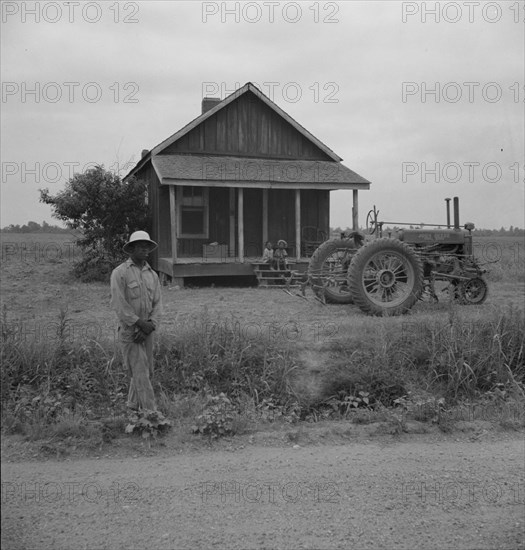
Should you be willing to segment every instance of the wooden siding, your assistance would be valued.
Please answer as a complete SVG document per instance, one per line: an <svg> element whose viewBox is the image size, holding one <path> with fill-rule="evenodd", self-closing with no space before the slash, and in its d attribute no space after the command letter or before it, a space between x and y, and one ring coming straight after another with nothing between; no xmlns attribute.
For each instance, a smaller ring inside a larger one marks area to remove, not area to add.
<svg viewBox="0 0 525 550"><path fill-rule="evenodd" d="M220 110L174 143L164 149L161 154L188 153L248 156L267 158L323 160L332 160L329 156L304 136L251 92L247 92Z"/></svg>
<svg viewBox="0 0 525 550"><path fill-rule="evenodd" d="M208 239L199 239L179 238L177 242L177 253L179 257L187 257L202 258L203 254L203 245L207 244L212 241Z"/></svg>
<svg viewBox="0 0 525 550"><path fill-rule="evenodd" d="M261 257L263 252L262 219L262 189L244 189L244 215L243 219L244 225L244 257L251 258Z"/></svg>
<svg viewBox="0 0 525 550"><path fill-rule="evenodd" d="M295 246L295 190L284 190L270 189L268 195L268 238L275 246L278 240L283 239L288 242L288 254L294 254Z"/></svg>
<svg viewBox="0 0 525 550"><path fill-rule="evenodd" d="M229 190L226 188L209 188L209 232L210 242L217 242L220 244L228 244L229 238Z"/></svg>
<svg viewBox="0 0 525 550"><path fill-rule="evenodd" d="M161 221L158 214L160 201L159 200L160 182L150 162L142 170L135 175L137 179L147 182L148 192L148 206L151 217L151 226L149 229L149 233L152 240L160 244L161 239L160 234ZM159 249L156 250L150 254L148 261L153 268L157 270L159 254ZM148 230L148 228L140 228L143 229ZM169 224L169 216L168 218L168 226Z"/></svg>
<svg viewBox="0 0 525 550"><path fill-rule="evenodd" d="M158 193L159 200L158 209L158 224L159 226L158 231L159 257L171 256L171 216L170 207L169 186L159 186Z"/></svg>
<svg viewBox="0 0 525 550"><path fill-rule="evenodd" d="M315 190L301 190L301 220L302 240L326 240L329 236L329 191ZM318 238L310 238L316 234ZM312 230L316 227L316 231Z"/></svg>

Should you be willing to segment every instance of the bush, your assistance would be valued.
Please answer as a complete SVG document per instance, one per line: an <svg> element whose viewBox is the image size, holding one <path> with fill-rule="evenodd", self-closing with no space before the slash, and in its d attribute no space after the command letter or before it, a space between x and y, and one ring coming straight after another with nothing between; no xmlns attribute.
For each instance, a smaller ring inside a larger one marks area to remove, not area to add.
<svg viewBox="0 0 525 550"><path fill-rule="evenodd" d="M103 253L105 252L92 249L88 249L83 252L82 257L79 261L75 262L73 268L73 275L84 283L93 282L109 282L112 271L123 261L124 257L110 258Z"/></svg>
<svg viewBox="0 0 525 550"><path fill-rule="evenodd" d="M234 421L236 414L236 410L232 403L223 392L217 396L208 396L207 402L203 413L197 417L194 425L191 430L197 434L206 435L212 438L216 438L234 434Z"/></svg>
<svg viewBox="0 0 525 550"><path fill-rule="evenodd" d="M165 418L163 414L159 411L144 410L146 411L136 411L131 413L125 432L131 434L133 433L138 434L144 439L156 438L160 434L167 432L171 426L171 422Z"/></svg>
<svg viewBox="0 0 525 550"><path fill-rule="evenodd" d="M99 280L106 281L113 268L125 258L122 248L131 233L137 230L150 230L151 216L147 204L147 183L133 178L123 182L118 175L106 170L100 165L81 174L76 174L67 182L64 190L52 196L47 189L40 190L40 201L52 207L54 217L65 222L68 228L80 230L83 236L77 241L84 253L84 258L74 266L74 274L85 281Z"/></svg>

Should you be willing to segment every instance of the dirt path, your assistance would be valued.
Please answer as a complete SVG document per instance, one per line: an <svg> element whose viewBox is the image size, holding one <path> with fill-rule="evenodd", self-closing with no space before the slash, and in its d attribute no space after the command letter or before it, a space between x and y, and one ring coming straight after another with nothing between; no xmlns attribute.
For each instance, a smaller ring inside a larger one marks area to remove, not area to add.
<svg viewBox="0 0 525 550"><path fill-rule="evenodd" d="M524 444L522 434L505 434L481 441L415 436L407 441L378 440L335 445L268 447L253 445L231 451L213 449L197 453L164 452L162 456L70 460L65 461L2 463L2 549L119 549L296 548L475 549L524 549Z"/></svg>

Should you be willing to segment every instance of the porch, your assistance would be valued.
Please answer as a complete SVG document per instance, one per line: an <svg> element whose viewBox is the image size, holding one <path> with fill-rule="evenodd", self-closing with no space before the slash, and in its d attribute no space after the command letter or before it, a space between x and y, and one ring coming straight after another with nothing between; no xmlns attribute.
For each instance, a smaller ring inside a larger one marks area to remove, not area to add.
<svg viewBox="0 0 525 550"><path fill-rule="evenodd" d="M191 185L182 186L166 185L160 187L160 212L158 228L159 246L156 268L167 277L178 280L181 285L186 277L257 276L252 264L262 258L265 241L271 241L275 246L280 238L287 241L288 261L294 263L296 270L304 272L311 256L319 245L329 238L329 190L296 188L286 189ZM357 204L357 190L353 189L352 217L356 223Z"/></svg>
<svg viewBox="0 0 525 550"><path fill-rule="evenodd" d="M242 262L236 257L228 257L208 259L209 258L178 258L175 260L169 257L160 257L158 262L161 279L165 281L168 276L173 283L184 287L184 279L196 277L252 277L260 282L260 257L245 258ZM305 257L296 258L290 259L289 264L291 270L303 273L308 269L309 258Z"/></svg>

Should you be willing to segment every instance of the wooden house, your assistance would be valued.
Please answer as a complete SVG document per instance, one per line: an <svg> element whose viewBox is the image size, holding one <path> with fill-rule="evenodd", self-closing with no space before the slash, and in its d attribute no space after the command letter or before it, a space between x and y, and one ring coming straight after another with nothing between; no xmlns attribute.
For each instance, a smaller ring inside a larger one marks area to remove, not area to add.
<svg viewBox="0 0 525 550"><path fill-rule="evenodd" d="M160 244L151 259L152 267L182 284L185 277L254 275L252 261L262 256L265 242L283 239L288 242L288 255L299 264L306 264L315 244L329 237L329 195L331 190L353 189L352 221L357 228L358 204L358 190L369 189L370 182L343 165L341 158L287 114L250 82L223 99L203 98L201 115L151 150L143 151L141 159L125 178L135 176L148 182L149 188L148 202L152 210L151 237Z"/></svg>

